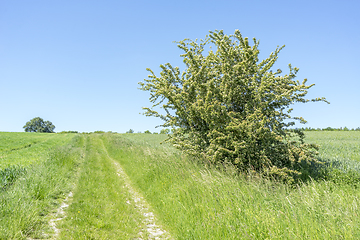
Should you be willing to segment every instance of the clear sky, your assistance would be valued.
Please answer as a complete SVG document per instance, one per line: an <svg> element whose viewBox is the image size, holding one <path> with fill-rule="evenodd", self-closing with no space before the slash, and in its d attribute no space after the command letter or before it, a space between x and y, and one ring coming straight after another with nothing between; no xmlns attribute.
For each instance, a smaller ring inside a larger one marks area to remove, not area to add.
<svg viewBox="0 0 360 240"><path fill-rule="evenodd" d="M174 66L182 66L181 52L173 41L204 38L210 30L223 29L226 34L232 34L238 28L243 36L260 40L260 53L265 58L279 45L287 45L280 54L276 67L287 73L287 65L291 63L300 69L298 79L308 78L308 82L317 84L309 92L308 97L326 97L332 104L314 103L295 105L294 116L303 116L308 122L307 127L360 127L360 79L359 75L360 57L360 0L278 1L239 1L203 1L150 1L80 0L74 1L22 0L1 0L0 5L0 131L23 131L24 124L30 119L38 116L53 122L56 127L55 131L72 130L87 132L98 130L124 132L131 128L137 131L160 131L154 127L161 124L161 120L143 116L141 107L150 106L149 94L138 89L138 83L148 76L147 68L160 72L159 65L169 62Z"/></svg>

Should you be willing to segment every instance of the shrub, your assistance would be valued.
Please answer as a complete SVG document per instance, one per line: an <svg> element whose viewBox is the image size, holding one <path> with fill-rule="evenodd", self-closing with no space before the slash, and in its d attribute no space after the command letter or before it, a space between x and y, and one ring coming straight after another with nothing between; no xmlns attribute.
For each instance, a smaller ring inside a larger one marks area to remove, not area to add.
<svg viewBox="0 0 360 240"><path fill-rule="evenodd" d="M237 29L234 34L229 36L220 31L211 32L205 39L199 42L186 39L177 43L184 52L181 56L187 68L181 73L178 67L174 67L169 63L159 66L162 70L159 77L149 68L149 79L139 83L141 90L150 91L150 100L153 104L151 108L143 108L146 116L157 116L166 122L161 127L171 127L176 129L168 140L181 149L192 155L203 158L208 162L216 164L231 163L241 170L260 172L265 175L288 181L292 181L301 174L301 170L307 167L309 162L317 162L315 155L318 146L304 143L304 134L299 130L287 130L297 120L303 123L307 122L301 117L292 117L290 106L296 102L305 103L311 101L326 101L325 98L305 99L304 97L313 85L306 85L306 79L301 83L295 79L299 69L289 64L289 73L281 76L282 70L271 70L278 57L278 54L284 46L278 48L266 59L259 61L258 41L254 40L254 45L250 46L248 38L243 38ZM164 109L165 113L156 112L155 107L160 107ZM210 45L210 50L207 55L202 55L205 49Z"/></svg>

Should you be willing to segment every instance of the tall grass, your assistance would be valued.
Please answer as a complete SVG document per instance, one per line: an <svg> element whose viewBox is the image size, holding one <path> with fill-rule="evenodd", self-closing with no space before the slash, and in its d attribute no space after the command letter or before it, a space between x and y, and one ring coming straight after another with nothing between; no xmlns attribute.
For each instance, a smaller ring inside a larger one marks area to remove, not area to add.
<svg viewBox="0 0 360 240"><path fill-rule="evenodd" d="M25 167L13 165L0 171L0 190L5 190L13 184L18 178L26 173L26 169Z"/></svg>
<svg viewBox="0 0 360 240"><path fill-rule="evenodd" d="M292 187L253 176L249 177L237 174L230 167L221 170L205 166L193 160L186 157L166 144L160 145L154 145L162 140L160 135L135 136L130 134L121 135L104 135L104 141L110 155L119 161L136 186L144 195L155 210L163 224L170 232L175 239L356 239L360 238L360 193L353 185L345 184L338 184L333 181L312 181Z"/></svg>
<svg viewBox="0 0 360 240"><path fill-rule="evenodd" d="M14 159L13 164L24 162L26 166L3 167L0 172L0 239L50 238L49 218L70 191L74 193L72 203L67 210L67 216L56 226L61 229L60 239L134 239L144 226L143 217L133 206L131 197L124 187L124 182L118 176L112 163L113 159L119 162L132 180L134 186L145 198L155 212L159 221L174 239L360 239L360 194L359 190L360 132L309 132L307 140L321 145L319 157L327 163L328 171L324 178L292 186L274 182L255 176L238 174L230 165L219 168L204 165L195 159L190 159L169 145L159 143L165 139L166 135L138 134L108 134L69 135L65 134L47 135L33 135L37 142L26 148L32 140L28 135L18 143L8 144L1 153L7 159ZM27 162L26 157L27 152L31 160Z"/></svg>
<svg viewBox="0 0 360 240"><path fill-rule="evenodd" d="M47 156L45 160L27 167L27 171L16 181L4 191L0 192L0 239L15 239L40 238L45 237L44 233L49 231L48 215L57 208L64 197L73 188L74 175L81 161L83 137L75 136L69 145L54 148Z"/></svg>

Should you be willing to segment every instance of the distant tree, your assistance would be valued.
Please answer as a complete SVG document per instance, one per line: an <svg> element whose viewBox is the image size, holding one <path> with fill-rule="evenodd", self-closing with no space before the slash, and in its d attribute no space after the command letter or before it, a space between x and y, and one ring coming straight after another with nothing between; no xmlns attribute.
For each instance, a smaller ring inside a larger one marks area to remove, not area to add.
<svg viewBox="0 0 360 240"><path fill-rule="evenodd" d="M133 129L129 129L126 133L134 133L134 130Z"/></svg>
<svg viewBox="0 0 360 240"><path fill-rule="evenodd" d="M23 127L26 133L27 132L34 132L49 133L53 133L55 128L55 127L52 122L48 121L44 121L43 119L39 117L35 117L26 123Z"/></svg>
<svg viewBox="0 0 360 240"><path fill-rule="evenodd" d="M143 133L150 134L152 133L148 130L147 130Z"/></svg>
<svg viewBox="0 0 360 240"><path fill-rule="evenodd" d="M231 163L241 170L258 172L290 181L301 175L305 168L311 166L311 162L317 162L316 152L317 146L304 142L304 132L289 129L297 119L301 123L307 123L302 117L294 117L290 115L293 105L298 102L302 103L322 101L327 102L325 98L306 99L305 95L314 84L306 85L306 78L301 82L295 78L299 69L289 64L289 73L284 75L280 69L272 69L283 46L273 51L267 59L259 60L259 43L255 38L253 45L236 30L233 35L226 35L221 31L211 32L204 40L194 41L188 39L178 42L178 46L183 52L181 56L186 68L181 72L179 67L174 67L169 63L160 66L161 70L159 77L149 68L150 75L144 82L140 82L140 89L150 92L150 101L153 106L143 108L146 116L158 117L164 121L161 127L168 127L177 129L169 137L168 141L187 153L204 159L208 162L216 164ZM297 142L294 135L299 137ZM161 108L159 113L156 108ZM209 52L205 53L208 48Z"/></svg>
<svg viewBox="0 0 360 240"><path fill-rule="evenodd" d="M161 129L160 132L160 134L169 134L170 132L170 130L168 129Z"/></svg>

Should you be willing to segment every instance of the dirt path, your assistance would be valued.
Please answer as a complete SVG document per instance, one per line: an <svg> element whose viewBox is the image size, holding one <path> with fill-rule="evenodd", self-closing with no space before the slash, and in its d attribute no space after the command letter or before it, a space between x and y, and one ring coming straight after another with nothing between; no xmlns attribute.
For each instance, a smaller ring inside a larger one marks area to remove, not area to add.
<svg viewBox="0 0 360 240"><path fill-rule="evenodd" d="M106 148L102 141L102 146L108 158L111 159L117 171L117 175L125 182L124 186L129 192L132 198L125 203L130 204L134 204L136 209L144 216L144 223L146 224L146 228L141 230L139 233L139 239L172 239L169 233L165 231L162 227L156 224L156 218L153 212L150 212L149 205L140 193L135 190L132 186L130 179L123 169L120 164L110 157Z"/></svg>
<svg viewBox="0 0 360 240"><path fill-rule="evenodd" d="M167 232L157 223L156 218L149 205L141 194L135 190L130 179L119 163L110 157L102 139L98 136L92 138L88 138L85 144L90 146L84 148L83 156L86 162L77 173L81 181L77 183L76 189L67 196L58 208L52 215L49 221L49 225L53 233L46 238L55 239L68 239L66 238L77 239L82 233L80 232L85 230L87 235L95 234L94 236L121 239L121 237L115 231L124 231L130 222L122 223L123 220L128 221L127 217L118 217L120 212L125 216L130 216L132 211L137 220L138 226L142 226L138 232L133 228L136 238L130 238L139 240L154 239L172 239L169 233ZM109 236L105 231L104 235L95 235L100 226L107 226L104 219L101 215L100 211L105 211L108 220L113 217L117 219L117 227L110 222L107 224L115 227ZM108 196L112 196L118 194L115 192L122 193L122 197L118 196L114 199L110 199L106 200ZM93 207L87 212L91 215L80 215L81 211L85 213L88 206ZM128 205L128 211L120 210L122 205ZM74 209L70 210L69 205L73 205L74 197L76 198ZM114 180L118 178L122 185L117 185ZM100 199L94 199L95 196L102 198L100 205L98 203ZM86 219L88 220L78 222L74 219ZM63 226L60 230L58 226L60 221ZM118 203L116 208L110 207ZM111 210L107 209L103 206L109 206ZM86 202L83 207L79 204ZM93 190L94 185L98 190ZM102 192L97 196L99 190ZM143 216L141 223L140 216ZM109 169L104 171L100 169ZM101 222L101 225L96 223ZM66 232L65 235L62 231ZM95 175L96 177L92 180Z"/></svg>
<svg viewBox="0 0 360 240"><path fill-rule="evenodd" d="M54 239L56 239L58 236L60 232L56 225L57 222L60 221L66 217L65 212L66 208L69 206L68 201L69 203L69 198L71 198L73 194L71 191L61 204L57 211L54 215L55 218L52 218L49 222L50 227L53 229L54 233L52 237Z"/></svg>

